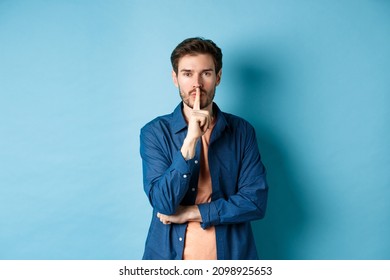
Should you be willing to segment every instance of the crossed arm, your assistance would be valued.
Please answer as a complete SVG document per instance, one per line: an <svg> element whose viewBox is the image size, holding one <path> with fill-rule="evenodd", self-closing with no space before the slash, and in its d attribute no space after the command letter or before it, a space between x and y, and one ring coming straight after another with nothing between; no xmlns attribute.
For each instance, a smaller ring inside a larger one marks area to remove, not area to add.
<svg viewBox="0 0 390 280"><path fill-rule="evenodd" d="M165 215L157 212L157 216L163 224L168 224L175 223L180 224L192 221L202 222L200 212L197 205L185 206L180 205L177 210L177 212L173 215Z"/></svg>

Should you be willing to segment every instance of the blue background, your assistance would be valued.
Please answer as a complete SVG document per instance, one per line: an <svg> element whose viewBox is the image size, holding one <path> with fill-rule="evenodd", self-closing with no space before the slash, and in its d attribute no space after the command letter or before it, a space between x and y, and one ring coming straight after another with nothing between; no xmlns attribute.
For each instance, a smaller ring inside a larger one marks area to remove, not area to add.
<svg viewBox="0 0 390 280"><path fill-rule="evenodd" d="M139 129L152 118L172 111L181 99L171 80L169 56L174 47L185 38L195 36L211 38L222 48L224 55L223 76L215 100L223 110L240 115L250 121L257 130L260 150L267 168L270 187L269 202L266 218L253 224L261 257L267 259L390 259L390 133L389 129L390 111L390 1L289 1L285 0L269 1L124 1L42 1L1 0L0 7L0 259L140 259L150 219L151 209L143 192L141 162L139 154Z"/></svg>

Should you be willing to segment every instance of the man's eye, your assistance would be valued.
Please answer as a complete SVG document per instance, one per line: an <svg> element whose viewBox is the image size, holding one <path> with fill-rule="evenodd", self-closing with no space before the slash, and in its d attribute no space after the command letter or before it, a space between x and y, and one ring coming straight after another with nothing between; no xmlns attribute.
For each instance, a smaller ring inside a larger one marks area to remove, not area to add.
<svg viewBox="0 0 390 280"><path fill-rule="evenodd" d="M186 72L182 74L185 76L188 77L192 76L191 75L191 73L188 73Z"/></svg>
<svg viewBox="0 0 390 280"><path fill-rule="evenodd" d="M204 75L207 77L211 76L211 72L204 72Z"/></svg>

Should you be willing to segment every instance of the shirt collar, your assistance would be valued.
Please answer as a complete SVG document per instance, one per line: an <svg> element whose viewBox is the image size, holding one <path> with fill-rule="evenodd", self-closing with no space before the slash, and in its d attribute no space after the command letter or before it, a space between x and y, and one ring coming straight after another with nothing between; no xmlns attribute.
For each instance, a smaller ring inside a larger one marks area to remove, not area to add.
<svg viewBox="0 0 390 280"><path fill-rule="evenodd" d="M172 127L175 134L181 131L182 130L187 128L187 123L185 119L182 111L183 105L182 101L175 109L173 113L173 122ZM215 102L214 104L213 102L213 112L216 114L217 118L217 122L214 128L215 130L218 126L218 130L223 131L227 126L228 128L228 123L224 115Z"/></svg>

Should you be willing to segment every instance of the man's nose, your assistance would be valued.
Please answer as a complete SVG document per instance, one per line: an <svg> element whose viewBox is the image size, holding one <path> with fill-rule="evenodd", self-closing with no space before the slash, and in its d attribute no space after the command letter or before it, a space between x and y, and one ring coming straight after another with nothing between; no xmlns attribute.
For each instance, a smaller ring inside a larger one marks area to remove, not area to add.
<svg viewBox="0 0 390 280"><path fill-rule="evenodd" d="M202 88L203 86L203 81L201 75L198 75L195 77L194 86L192 87L197 88L199 88L197 87Z"/></svg>

